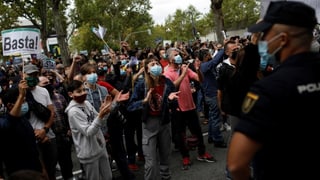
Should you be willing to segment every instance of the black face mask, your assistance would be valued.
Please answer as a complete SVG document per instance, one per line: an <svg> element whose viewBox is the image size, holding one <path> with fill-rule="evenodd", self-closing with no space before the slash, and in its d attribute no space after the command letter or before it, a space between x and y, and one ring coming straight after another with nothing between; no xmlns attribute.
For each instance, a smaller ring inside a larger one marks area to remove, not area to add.
<svg viewBox="0 0 320 180"><path fill-rule="evenodd" d="M238 54L238 51L233 51L230 58L234 60L235 60Z"/></svg>
<svg viewBox="0 0 320 180"><path fill-rule="evenodd" d="M77 96L73 96L73 98L77 103L82 104L86 99L87 94L82 94L84 95Z"/></svg>
<svg viewBox="0 0 320 180"><path fill-rule="evenodd" d="M51 98L54 92L54 87L51 85L53 84L49 84L43 87L46 88L49 93L49 94Z"/></svg>

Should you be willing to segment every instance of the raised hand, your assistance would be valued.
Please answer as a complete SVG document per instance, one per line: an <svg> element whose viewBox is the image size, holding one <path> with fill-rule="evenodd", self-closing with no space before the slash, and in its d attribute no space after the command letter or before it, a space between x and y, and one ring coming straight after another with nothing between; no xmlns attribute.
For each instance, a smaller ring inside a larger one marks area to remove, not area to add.
<svg viewBox="0 0 320 180"><path fill-rule="evenodd" d="M100 107L99 114L100 115L98 115L100 119L101 119L111 111L111 107L112 101L113 101L111 96L109 95L108 95L103 102Z"/></svg>
<svg viewBox="0 0 320 180"><path fill-rule="evenodd" d="M181 75L185 76L188 70L190 63L186 64L182 64L181 67Z"/></svg>
<svg viewBox="0 0 320 180"><path fill-rule="evenodd" d="M19 83L18 88L19 86L19 95L22 95L20 96L25 97L26 93L26 91L28 87L26 80L21 80Z"/></svg>
<svg viewBox="0 0 320 180"><path fill-rule="evenodd" d="M111 95L107 95L104 100L100 107L100 109L104 107L105 106L107 106L111 104L113 100L112 96Z"/></svg>
<svg viewBox="0 0 320 180"><path fill-rule="evenodd" d="M77 63L81 61L82 57L79 55L77 54L73 56L73 62L76 62Z"/></svg>

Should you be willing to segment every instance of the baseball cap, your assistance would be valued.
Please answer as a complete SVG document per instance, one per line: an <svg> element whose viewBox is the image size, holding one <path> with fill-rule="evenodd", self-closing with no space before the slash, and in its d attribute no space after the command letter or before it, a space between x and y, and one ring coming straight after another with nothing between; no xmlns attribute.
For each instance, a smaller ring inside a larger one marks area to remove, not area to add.
<svg viewBox="0 0 320 180"><path fill-rule="evenodd" d="M258 32L265 32L271 28L273 24L282 24L295 26L299 27L303 27L308 29L313 30L315 26L318 22L315 14L315 10L311 7L305 4L306 3L291 1L277 1L275 2L270 2L266 13L262 21L258 22L258 23L248 28L248 31L253 33Z"/></svg>
<svg viewBox="0 0 320 180"><path fill-rule="evenodd" d="M39 72L39 71L38 67L32 64L28 64L24 66L24 73L29 74L33 73L34 72Z"/></svg>

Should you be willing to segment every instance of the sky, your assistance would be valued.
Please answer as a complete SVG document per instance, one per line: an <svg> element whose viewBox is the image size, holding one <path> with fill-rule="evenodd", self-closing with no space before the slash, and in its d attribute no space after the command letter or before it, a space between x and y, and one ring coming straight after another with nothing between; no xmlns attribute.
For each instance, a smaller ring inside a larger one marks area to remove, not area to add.
<svg viewBox="0 0 320 180"><path fill-rule="evenodd" d="M182 11L186 10L189 5L193 5L198 11L204 14L209 12L210 8L210 5L211 1L209 0L150 0L152 7L153 7L149 12L153 18L155 24L164 24L165 20L169 15L173 15L177 9L181 9Z"/></svg>

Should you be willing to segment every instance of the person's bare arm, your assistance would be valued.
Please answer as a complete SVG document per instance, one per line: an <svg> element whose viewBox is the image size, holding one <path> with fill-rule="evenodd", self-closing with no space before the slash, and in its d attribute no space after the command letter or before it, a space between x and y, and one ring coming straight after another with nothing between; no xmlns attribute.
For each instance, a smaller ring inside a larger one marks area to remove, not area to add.
<svg viewBox="0 0 320 180"><path fill-rule="evenodd" d="M140 70L132 76L132 83L133 83L137 80L140 75L144 73L144 68L142 68L144 67L140 68Z"/></svg>
<svg viewBox="0 0 320 180"><path fill-rule="evenodd" d="M19 86L19 95L15 103L9 113L12 116L16 117L20 117L21 111L21 105L23 104L26 94L26 90L28 87L26 81L27 80L21 80L19 83L18 88Z"/></svg>
<svg viewBox="0 0 320 180"><path fill-rule="evenodd" d="M82 57L79 55L75 55L73 58L73 60L69 69L68 78L68 80L69 82L73 80L75 73L75 69L78 64L81 60Z"/></svg>
<svg viewBox="0 0 320 180"><path fill-rule="evenodd" d="M56 70L51 69L50 71L56 75L56 77L60 78L59 79L59 82L64 82L64 80L65 80L63 76L59 74Z"/></svg>

